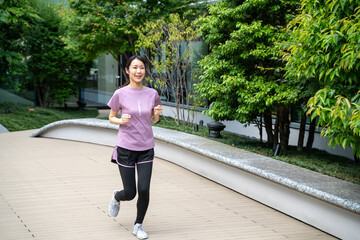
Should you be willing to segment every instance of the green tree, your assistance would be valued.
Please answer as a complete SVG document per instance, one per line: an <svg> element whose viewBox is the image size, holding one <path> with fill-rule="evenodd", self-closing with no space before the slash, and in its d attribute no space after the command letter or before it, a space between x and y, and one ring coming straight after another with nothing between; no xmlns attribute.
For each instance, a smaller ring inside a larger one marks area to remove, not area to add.
<svg viewBox="0 0 360 240"><path fill-rule="evenodd" d="M19 90L20 86L19 80L23 75L26 70L26 65L24 61L24 54L25 50L24 45L24 31L30 28L32 23L39 17L31 6L29 6L27 0L17 0L19 1L10 0L8 1L1 1L0 6L0 82L4 88L14 88Z"/></svg>
<svg viewBox="0 0 360 240"><path fill-rule="evenodd" d="M175 120L176 124L191 122L190 118L191 116L189 108L184 108L184 104L189 104L192 90L192 86L189 79L195 80L195 76L197 72L196 64L193 59L193 52L194 46L199 40L199 34L198 27L195 22L190 21L178 14L172 14L168 17L164 17L155 21L146 22L143 26L138 28L139 39L136 44L137 48L151 64L154 68L154 73L149 76L150 83L159 91L160 95L165 97L169 100L174 100L176 112L175 113ZM189 77L187 73L191 73Z"/></svg>
<svg viewBox="0 0 360 240"><path fill-rule="evenodd" d="M65 24L68 30L65 38L67 43L74 48L84 52L88 58L93 59L103 53L111 54L116 60L119 60L119 56L124 54L127 59L128 55L135 53L135 43L138 37L136 28L142 25L147 21L155 20L163 16L167 16L171 13L183 13L192 8L195 15L199 10L198 7L204 5L204 3L198 4L198 2L205 2L207 1L189 0L150 0L146 1L140 0L118 1L77 0L69 0L69 8L65 6L61 11L65 20Z"/></svg>
<svg viewBox="0 0 360 240"><path fill-rule="evenodd" d="M37 10L40 17L32 25L31 29L25 33L26 59L26 63L28 67L28 73L26 79L29 83L33 85L36 91L37 102L41 106L45 107L50 106L54 103L63 103L71 96L77 94L79 88L84 82L89 73L91 62L85 60L78 52L65 49L65 43L61 40L60 36L63 32L60 27L60 18L54 8L48 2L41 0L34 0L29 3Z"/></svg>
<svg viewBox="0 0 360 240"><path fill-rule="evenodd" d="M276 42L287 40L286 26L296 5L289 1L264 0L260 1L240 0L224 0L210 6L209 15L199 19L202 38L209 44L211 53L204 58L200 63L204 73L201 77L201 81L197 86L202 99L208 99L211 104L209 109L206 113L215 120L236 120L243 123L256 123L262 130L262 123L257 120L259 116L263 116L269 143L277 144L278 139L278 132L280 132L280 141L282 149L286 149L288 144L289 130L288 106L296 101L298 92L296 88L283 78L283 70L284 64L282 60L284 52ZM274 131L272 127L272 114L276 115L277 119Z"/></svg>
<svg viewBox="0 0 360 240"><path fill-rule="evenodd" d="M356 162L359 163L360 153L360 91L354 96L350 100L342 96L338 95L336 97L336 91L326 88L325 88L318 91L308 102L309 109L308 114L311 114L312 118L319 117L319 125L324 126L321 132L322 135L330 138L328 145L335 147L337 144L345 149L348 145L352 148Z"/></svg>
<svg viewBox="0 0 360 240"><path fill-rule="evenodd" d="M347 134L350 143L350 138L348 125L334 124L332 121L326 122L331 119L324 117L329 114L329 109L338 109L337 101L335 101L335 96L340 95L344 97L340 99L350 99L357 94L359 89L360 61L360 9L358 1L348 0L317 1L303 0L301 3L301 12L289 25L292 44L289 49L289 55L285 58L287 62L286 70L288 78L293 80L302 92L308 91L312 96L318 90L322 88L328 88L332 94L325 94L329 90L323 90L318 93L316 99L321 99L321 101L314 100L314 97L308 105L312 107L310 112L315 111L314 116L319 114L321 126L331 126L331 132L326 130L322 132L332 139L331 143L342 145L347 142L342 138ZM332 111L332 117L337 121L344 118L338 114L343 114L342 111ZM341 130L345 135L341 136ZM309 90L311 85L313 89ZM330 99L327 98L331 95Z"/></svg>

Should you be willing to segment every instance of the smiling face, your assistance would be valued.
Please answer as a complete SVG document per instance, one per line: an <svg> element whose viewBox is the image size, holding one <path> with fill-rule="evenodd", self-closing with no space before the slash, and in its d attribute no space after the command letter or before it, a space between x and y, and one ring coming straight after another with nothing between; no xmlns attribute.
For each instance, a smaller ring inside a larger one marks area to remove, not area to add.
<svg viewBox="0 0 360 240"><path fill-rule="evenodd" d="M142 85L142 80L144 79L145 75L145 65L142 61L138 59L134 59L131 63L129 67L125 69L127 74L129 75L130 83L130 84L141 85Z"/></svg>

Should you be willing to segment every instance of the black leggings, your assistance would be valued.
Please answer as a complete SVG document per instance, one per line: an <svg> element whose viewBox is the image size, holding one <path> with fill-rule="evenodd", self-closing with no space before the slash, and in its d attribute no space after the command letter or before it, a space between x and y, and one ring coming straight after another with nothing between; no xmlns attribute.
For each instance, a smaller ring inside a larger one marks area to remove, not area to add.
<svg viewBox="0 0 360 240"><path fill-rule="evenodd" d="M152 171L152 167L153 163L149 162L150 163L144 163L136 165L138 174L138 192L137 211L137 215L135 223L142 223L144 219L149 203L150 194L149 193L150 187L150 183ZM135 198L136 194L135 168L129 168L118 165L123 184L123 190L116 193L115 198L118 201L129 201Z"/></svg>

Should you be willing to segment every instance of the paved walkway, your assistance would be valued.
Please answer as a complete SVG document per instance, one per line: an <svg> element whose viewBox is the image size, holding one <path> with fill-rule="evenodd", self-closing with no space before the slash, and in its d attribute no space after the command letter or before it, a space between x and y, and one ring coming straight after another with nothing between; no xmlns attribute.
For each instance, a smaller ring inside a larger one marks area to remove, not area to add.
<svg viewBox="0 0 360 240"><path fill-rule="evenodd" d="M86 143L54 139L28 137L33 131L16 132L0 134L0 240L21 239L87 239L137 239L131 234L136 202L122 202L118 218L113 218L108 215L108 204L113 190L120 188L121 182L116 166L108 162L113 149L109 147ZM153 173L150 206L143 226L152 240L170 239L174 240L201 239L213 240L238 239L334 239L327 234L230 190L168 162L156 158Z"/></svg>

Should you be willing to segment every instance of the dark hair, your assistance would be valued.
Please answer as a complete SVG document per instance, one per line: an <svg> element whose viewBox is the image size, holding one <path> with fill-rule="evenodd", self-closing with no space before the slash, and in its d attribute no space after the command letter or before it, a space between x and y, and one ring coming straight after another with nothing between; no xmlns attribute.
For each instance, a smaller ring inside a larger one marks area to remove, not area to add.
<svg viewBox="0 0 360 240"><path fill-rule="evenodd" d="M128 59L125 66L126 69L130 69L129 68L133 60L137 59L143 62L145 66L146 72L150 71L149 70L149 63L144 57L136 55L134 55L129 58ZM130 84L130 79L128 78L125 83L124 83L122 87L124 87Z"/></svg>
<svg viewBox="0 0 360 240"><path fill-rule="evenodd" d="M128 59L125 67L128 68L129 68L129 67L131 64L133 60L137 59L143 62L146 68L147 66L148 68L148 62L144 57L136 55L134 55L129 58Z"/></svg>

